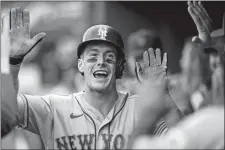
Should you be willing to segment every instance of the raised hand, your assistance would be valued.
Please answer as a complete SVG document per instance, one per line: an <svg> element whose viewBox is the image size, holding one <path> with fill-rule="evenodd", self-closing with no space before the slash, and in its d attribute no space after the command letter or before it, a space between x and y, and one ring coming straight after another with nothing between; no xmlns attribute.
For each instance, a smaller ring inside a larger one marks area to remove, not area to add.
<svg viewBox="0 0 225 150"><path fill-rule="evenodd" d="M143 109L154 111L162 115L167 112L173 109L177 109L177 107L173 100L171 99L167 86L166 70L167 68L167 53L164 53L163 57L163 61L161 58L161 53L160 49L156 49L156 55L154 54L154 50L150 47L149 50L144 52L143 57L144 62L142 66L137 62L136 63L136 72L138 80L143 84L140 89L141 90L139 93L141 96L141 100L140 104Z"/></svg>
<svg viewBox="0 0 225 150"><path fill-rule="evenodd" d="M165 103L164 94L165 96L166 86L166 71L167 55L165 52L163 57L163 61L161 61L161 53L160 49L156 49L156 56L155 56L153 48L149 48L149 50L144 52L143 55L143 62L144 60L142 67L139 62L136 62L135 73L136 71L137 79L142 83L144 83L140 86L140 90L139 95L141 95L140 100L140 109L147 111L150 110L152 111L156 109L153 108L157 108L156 111L162 109L158 109L160 108L164 109Z"/></svg>
<svg viewBox="0 0 225 150"><path fill-rule="evenodd" d="M213 43L212 39L210 35L212 31L212 20L209 16L207 12L200 1L199 2L195 1L193 1L193 3L189 1L188 4L188 11L192 18L197 28L198 32L198 36L194 36L192 39L192 42L196 43L199 47L200 46L204 48L209 47L214 44Z"/></svg>
<svg viewBox="0 0 225 150"><path fill-rule="evenodd" d="M18 8L12 8L10 12L10 39L11 43L10 58L10 63L12 63L16 64L21 63L25 55L29 53L35 45L39 43L43 38L46 34L44 33L40 33L36 35L32 38L30 38L30 18L29 11L24 9L20 7L16 7Z"/></svg>
<svg viewBox="0 0 225 150"><path fill-rule="evenodd" d="M149 111L155 115L159 115L158 119L163 116L167 116L165 121L171 125L173 125L170 123L171 117L169 116L178 116L177 112L178 108L174 101L172 99L169 93L168 86L167 88L168 79L166 78L167 60L167 53L164 53L163 58L163 60L161 60L161 53L160 49L156 49L156 54L155 56L154 51L151 47L149 50L144 52L143 57L144 63L142 67L141 66L137 61L136 66L136 72L138 80L143 84L140 88L140 93L139 91L140 99L138 106L139 105L140 105L141 112L149 114ZM173 119L173 124L177 121Z"/></svg>
<svg viewBox="0 0 225 150"><path fill-rule="evenodd" d="M142 68L139 62L136 62L136 66L135 70L136 70L137 79L142 83L146 81L147 80L155 80L160 76L162 76L166 78L167 60L167 53L164 53L163 57L163 61L161 61L161 53L160 49L156 49L156 57L152 48L149 48L149 50L144 52L143 55L143 57L144 63Z"/></svg>

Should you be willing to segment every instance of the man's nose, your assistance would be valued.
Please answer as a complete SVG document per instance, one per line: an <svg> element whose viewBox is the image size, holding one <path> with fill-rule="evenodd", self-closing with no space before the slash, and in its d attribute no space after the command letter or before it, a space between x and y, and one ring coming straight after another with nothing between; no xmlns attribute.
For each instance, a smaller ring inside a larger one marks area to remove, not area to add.
<svg viewBox="0 0 225 150"><path fill-rule="evenodd" d="M98 65L105 65L105 60L104 56L100 55L102 56L99 56L98 61Z"/></svg>

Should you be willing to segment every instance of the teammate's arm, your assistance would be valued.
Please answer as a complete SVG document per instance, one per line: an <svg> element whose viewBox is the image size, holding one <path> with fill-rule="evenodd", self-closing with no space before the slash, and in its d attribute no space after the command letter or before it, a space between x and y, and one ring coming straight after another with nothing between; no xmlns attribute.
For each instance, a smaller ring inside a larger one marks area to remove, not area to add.
<svg viewBox="0 0 225 150"><path fill-rule="evenodd" d="M13 8L10 10L8 27L9 31L6 31L7 27L3 28L8 36L9 44L9 49L10 47L9 53L10 71L12 76L13 84L14 82L13 87L11 91L9 89L5 96L8 98L13 94L18 95L18 75L20 68L20 66L24 58L32 49L35 45L41 41L45 35L45 33L40 33L35 36L31 39L30 36L30 29L29 24L30 26L30 19L28 10L24 10L20 7L16 7L18 8ZM24 108L25 104L19 97L16 101L16 95L15 97L15 101L12 102L14 103L10 103L10 101L4 101L5 103L11 107L16 106L15 109L17 112L21 110L22 111L24 110L20 108ZM10 112L4 110L7 110L5 109L1 109L4 114L6 114L10 115ZM6 86L7 85L11 85L10 80L7 81L9 82L5 81ZM12 113L11 114L14 115L14 118L17 118L16 114ZM9 120L9 122L12 121L12 124L14 124L13 120ZM5 121L1 123L4 125ZM17 115L20 115L20 113L17 113ZM18 119L22 117L18 116Z"/></svg>
<svg viewBox="0 0 225 150"><path fill-rule="evenodd" d="M163 56L163 61L161 58L161 53L160 49L156 49L155 53L154 55L154 51L151 47L148 51L144 52L143 56L144 62L143 66L141 66L137 61L136 65L136 69L137 77L141 83L148 83L152 85L152 87L154 87L158 78L161 78L167 82L166 72L167 66L167 55L165 52ZM168 110L167 114L163 119L167 125L167 127L170 126L168 127L175 125L183 116L183 115L175 103L172 99L169 93L169 91L166 84L166 86L161 94L162 94L161 98L162 98L164 103L160 107L164 108L163 109L163 110ZM154 97L155 94L158 94L158 92L154 93L150 92L151 88L149 88L149 92L150 93L146 92L146 97L150 99L150 97ZM146 98L146 101L144 101L143 105L147 105L145 107L149 106L151 108L148 109L153 109L154 106L150 106L151 105L155 105L149 101L149 105L147 100ZM148 90L148 87L146 87L146 90ZM162 110L162 109L158 109L158 110Z"/></svg>
<svg viewBox="0 0 225 150"><path fill-rule="evenodd" d="M164 54L164 61L158 60L158 65L153 65L154 62L156 63L156 59L155 58L153 49L149 49L148 51L144 52L143 56L144 58L144 63L143 67L149 68L151 67L151 69L141 70L142 69L137 62L137 67L138 71L147 76L149 76L145 78L141 78L143 79L139 89L139 98L136 102L135 107L136 115L135 113L136 122L136 126L134 130L134 132L130 140L128 145L131 146L136 137L140 136L141 135L151 134L152 135L153 133L158 134L154 131L156 124L161 130L163 126L167 128L168 127L163 125L165 125L165 121L161 120L164 115L169 112L168 106L168 102L164 100L164 96L166 89L166 74L165 70L166 58L165 60L166 54ZM160 55L160 51L158 48L156 51L156 55ZM149 62L149 56L151 57ZM152 66L149 67L150 63Z"/></svg>
<svg viewBox="0 0 225 150"><path fill-rule="evenodd" d="M8 33L9 29L8 21L9 17L5 15L1 18L1 30L2 28L1 35L1 79L0 77L1 83L1 137L2 137L8 134L16 124L16 118L17 106L16 95L13 84L12 79L10 72L9 65L9 54L10 46Z"/></svg>

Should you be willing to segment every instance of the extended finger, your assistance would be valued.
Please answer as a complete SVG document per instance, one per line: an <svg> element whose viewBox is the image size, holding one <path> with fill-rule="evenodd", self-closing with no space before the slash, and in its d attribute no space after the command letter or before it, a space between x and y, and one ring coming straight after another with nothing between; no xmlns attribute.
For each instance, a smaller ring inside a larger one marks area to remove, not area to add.
<svg viewBox="0 0 225 150"><path fill-rule="evenodd" d="M4 29L4 19L5 15L3 15L1 19L1 33L3 33Z"/></svg>
<svg viewBox="0 0 225 150"><path fill-rule="evenodd" d="M190 3L190 8L191 6L192 10L198 19L200 23L201 21L201 26L197 29L201 32L204 31L202 32L208 31L209 33L209 31L206 27L206 25L202 16L197 7L197 3L195 0L192 5L192 3Z"/></svg>
<svg viewBox="0 0 225 150"><path fill-rule="evenodd" d="M149 60L149 56L147 51L146 50L143 54L144 66L145 67L149 67L150 64Z"/></svg>
<svg viewBox="0 0 225 150"><path fill-rule="evenodd" d="M139 82L142 82L141 77L141 66L137 61L135 64L135 71L137 79Z"/></svg>
<svg viewBox="0 0 225 150"><path fill-rule="evenodd" d="M7 15L3 15L2 19L1 20L2 25L1 23L2 27L2 31L3 33L7 33L8 35L9 31L9 17Z"/></svg>
<svg viewBox="0 0 225 150"><path fill-rule="evenodd" d="M212 20L209 16L207 12L203 6L200 0L198 3L198 7L203 17L205 22L206 22L207 26L208 27L210 32L212 32L213 31L211 23L212 23Z"/></svg>
<svg viewBox="0 0 225 150"><path fill-rule="evenodd" d="M212 20L210 16L208 14L206 10L200 0L199 3L198 3L201 9L204 13L206 17L207 17L210 22L212 22Z"/></svg>
<svg viewBox="0 0 225 150"><path fill-rule="evenodd" d="M30 37L30 18L29 11L25 9L23 12L23 25L25 29L25 32L26 36Z"/></svg>
<svg viewBox="0 0 225 150"><path fill-rule="evenodd" d="M194 8L193 9L199 17L205 28L208 32L211 32L212 30L212 26L211 28L210 22L209 22L204 14L205 13L201 10L200 6L199 6L197 1L194 1L193 4L194 4Z"/></svg>
<svg viewBox="0 0 225 150"><path fill-rule="evenodd" d="M192 18L196 26L198 31L202 31L204 27L204 26L201 21L199 17L197 16L195 12L191 6L189 6L188 9L188 11Z"/></svg>
<svg viewBox="0 0 225 150"><path fill-rule="evenodd" d="M162 66L164 69L167 69L167 53L164 53L163 57Z"/></svg>
<svg viewBox="0 0 225 150"><path fill-rule="evenodd" d="M23 13L23 9L21 7L17 7L16 9L16 13L17 17L16 15L17 19L16 17L16 23L17 27L22 27L23 25L23 15L22 17Z"/></svg>
<svg viewBox="0 0 225 150"><path fill-rule="evenodd" d="M46 35L44 32L42 32L36 35L29 41L29 45L31 46L29 50L25 53L25 55L29 53L39 42L41 42Z"/></svg>
<svg viewBox="0 0 225 150"><path fill-rule="evenodd" d="M150 62L150 66L154 66L157 65L155 56L153 48L149 48L148 52L149 54Z"/></svg>
<svg viewBox="0 0 225 150"><path fill-rule="evenodd" d="M158 47L156 50L156 61L157 65L161 65L162 61L161 63L161 51Z"/></svg>
<svg viewBox="0 0 225 150"><path fill-rule="evenodd" d="M16 8L12 8L10 11L10 29L12 29L16 28Z"/></svg>

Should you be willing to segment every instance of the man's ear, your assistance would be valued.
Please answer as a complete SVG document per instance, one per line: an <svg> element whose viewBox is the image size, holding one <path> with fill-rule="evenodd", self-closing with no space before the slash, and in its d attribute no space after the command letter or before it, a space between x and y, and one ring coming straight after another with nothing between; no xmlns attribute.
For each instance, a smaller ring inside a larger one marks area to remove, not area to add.
<svg viewBox="0 0 225 150"><path fill-rule="evenodd" d="M78 68L81 73L84 73L84 60L83 59L79 59L78 62Z"/></svg>

